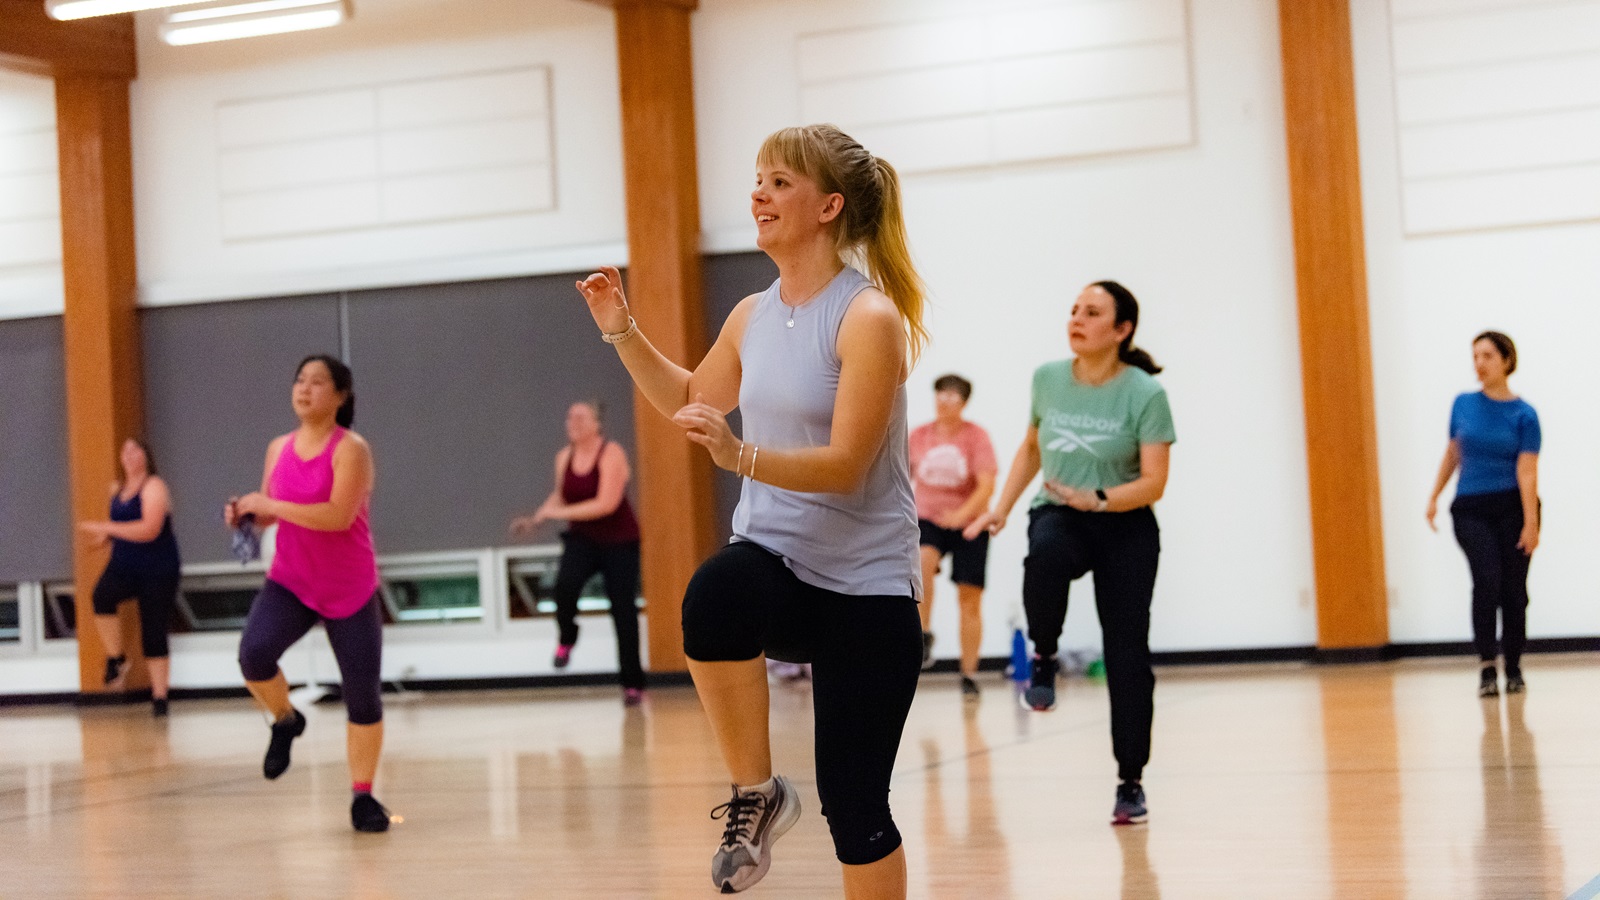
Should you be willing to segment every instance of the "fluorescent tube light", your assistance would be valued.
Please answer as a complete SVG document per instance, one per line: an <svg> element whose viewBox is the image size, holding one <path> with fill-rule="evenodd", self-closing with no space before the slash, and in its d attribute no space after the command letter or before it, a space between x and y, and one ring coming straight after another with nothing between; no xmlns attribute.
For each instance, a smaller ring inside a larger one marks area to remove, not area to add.
<svg viewBox="0 0 1600 900"><path fill-rule="evenodd" d="M62 21L133 12L159 8L198 4L206 0L46 0L46 11L50 17Z"/></svg>
<svg viewBox="0 0 1600 900"><path fill-rule="evenodd" d="M350 0L229 0L169 13L160 30L161 38L170 45L186 45L264 35L284 33L336 26L347 20L352 14Z"/></svg>

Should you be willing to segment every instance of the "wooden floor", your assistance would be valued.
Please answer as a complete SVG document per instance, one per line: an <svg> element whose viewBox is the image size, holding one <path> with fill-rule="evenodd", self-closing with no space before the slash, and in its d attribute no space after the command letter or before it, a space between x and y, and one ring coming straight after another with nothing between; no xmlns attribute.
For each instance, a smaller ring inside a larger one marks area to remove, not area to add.
<svg viewBox="0 0 1600 900"><path fill-rule="evenodd" d="M1146 774L1151 824L1117 829L1107 824L1114 788L1104 685L1073 679L1052 714L1023 713L999 676L986 676L981 702L964 704L950 675L925 676L902 746L891 800L908 846L913 898L1589 898L1600 886L1600 778L1600 661L1591 656L1540 656L1529 661L1526 697L1479 701L1471 661L1456 659L1331 668L1292 666L1173 669L1160 672L1154 762ZM708 863L721 829L706 814L727 796L725 778L691 689L654 690L642 709L625 710L612 689L410 694L387 703L388 742L377 795L406 820L384 836L350 832L341 707L315 706L290 772L271 784L258 774L268 731L245 700L181 702L166 722L152 721L144 706L0 710L0 897L189 898L687 898L712 896ZM808 688L775 685L773 723L778 770L791 774L806 806L802 821L779 843L771 873L749 896L768 899L838 897L838 871L813 789Z"/></svg>

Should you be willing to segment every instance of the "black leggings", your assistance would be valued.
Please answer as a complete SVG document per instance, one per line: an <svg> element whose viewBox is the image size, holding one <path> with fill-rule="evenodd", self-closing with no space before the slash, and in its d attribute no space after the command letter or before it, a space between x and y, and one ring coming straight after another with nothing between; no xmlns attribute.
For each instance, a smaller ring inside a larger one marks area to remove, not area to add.
<svg viewBox="0 0 1600 900"><path fill-rule="evenodd" d="M93 608L97 615L115 615L121 602L133 598L138 601L142 652L147 659L161 659L169 656L168 631L180 579L179 573L152 575L119 571L108 565L95 586L92 597Z"/></svg>
<svg viewBox="0 0 1600 900"><path fill-rule="evenodd" d="M637 540L618 544L601 543L584 536L569 532L562 535L564 550L559 562L555 590L556 615L560 642L567 645L576 644L578 601L583 587L596 572L601 573L608 599L616 636L620 682L624 687L643 688L647 682L640 661L637 599L638 595L640 563L640 544Z"/></svg>
<svg viewBox="0 0 1600 900"><path fill-rule="evenodd" d="M812 662L815 760L818 790L840 862L852 865L870 864L890 855L903 843L890 811L888 796L895 758L917 684L921 661L921 628L916 603L910 596L848 596L802 583L777 556L750 542L736 542L721 548L699 567L686 592L683 608L684 649L689 658L702 662L751 660L765 655L785 662Z"/></svg>
<svg viewBox="0 0 1600 900"><path fill-rule="evenodd" d="M1070 582L1093 571L1097 611L1103 632L1104 660L1110 700L1113 751L1122 781L1139 781L1150 754L1155 679L1149 644L1150 612L1160 550L1159 530L1153 511L1146 507L1122 513L1083 512L1064 506L1051 505L1036 508L1030 514L1028 554L1024 563L1023 599L1031 638L1039 655L1049 657L1056 655L1067 611Z"/></svg>
<svg viewBox="0 0 1600 900"><path fill-rule="evenodd" d="M1524 522L1521 497L1517 490L1481 495L1458 496L1451 505L1454 533L1467 558L1472 578L1472 620L1475 646L1481 661L1490 664L1496 657L1496 616L1498 611L1503 631L1503 651L1507 674L1520 674L1520 660L1526 641L1526 610L1529 600L1525 586L1531 558L1517 547Z"/></svg>
<svg viewBox="0 0 1600 900"><path fill-rule="evenodd" d="M244 678L252 682L267 681L279 674L278 662L284 652L320 621L324 627L341 673L341 691L350 723L369 726L382 720L381 682L382 618L376 592L360 610L343 619L325 618L307 606L285 587L269 579L252 603L240 642L239 661Z"/></svg>

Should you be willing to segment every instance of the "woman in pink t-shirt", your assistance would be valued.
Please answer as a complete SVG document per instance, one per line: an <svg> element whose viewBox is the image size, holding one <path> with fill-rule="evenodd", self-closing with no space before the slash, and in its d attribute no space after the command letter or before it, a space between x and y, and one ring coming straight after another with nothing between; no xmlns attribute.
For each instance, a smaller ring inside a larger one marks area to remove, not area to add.
<svg viewBox="0 0 1600 900"><path fill-rule="evenodd" d="M920 608L923 631L923 668L931 668L934 637L930 630L934 581L944 556L952 556L951 579L957 586L960 610L961 684L965 696L975 697L980 693L975 680L982 636L981 600L985 581L988 536L985 531L969 541L962 534L963 529L985 511L996 482L997 464L991 441L983 428L961 418L972 391L971 383L957 374L946 374L935 381L936 419L909 433L910 459L920 533L923 591Z"/></svg>
<svg viewBox="0 0 1600 900"><path fill-rule="evenodd" d="M349 428L354 418L353 376L348 366L330 355L306 357L297 369L291 397L299 428L269 443L260 491L230 499L223 515L231 528L250 515L258 529L278 523L276 552L264 586L253 602L240 641L239 660L248 690L274 720L262 770L267 779L276 779L289 767L291 744L306 728L306 719L290 702L287 682L277 662L284 652L319 622L323 625L342 674L341 691L347 710L348 759L352 777L351 823L357 831L385 832L391 823L388 811L371 795L383 739L380 671L383 621L377 591L379 581L369 524L369 503L376 474L369 444Z"/></svg>

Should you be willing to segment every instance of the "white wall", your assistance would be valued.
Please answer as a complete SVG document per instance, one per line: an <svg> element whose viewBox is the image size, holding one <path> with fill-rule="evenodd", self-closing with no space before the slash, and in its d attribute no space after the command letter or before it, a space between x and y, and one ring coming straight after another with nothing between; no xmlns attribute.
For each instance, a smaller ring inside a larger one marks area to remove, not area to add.
<svg viewBox="0 0 1600 900"><path fill-rule="evenodd" d="M63 305L56 129L53 80L47 78L0 70L0 319L59 314Z"/></svg>
<svg viewBox="0 0 1600 900"><path fill-rule="evenodd" d="M325 31L187 47L166 47L155 34L159 12L139 15L140 74L133 87L135 179L141 303L150 305L518 275L571 269L626 259L615 41L610 10L579 1L480 0L443 6L431 0L364 0L351 23Z"/></svg>
<svg viewBox="0 0 1600 900"><path fill-rule="evenodd" d="M1437 535L1423 524L1423 508L1445 446L1449 407L1455 393L1477 389L1470 363L1470 341L1485 328L1505 331L1517 342L1521 363L1511 386L1539 409L1545 440L1540 477L1547 525L1530 574L1530 636L1600 635L1600 609L1582 587L1594 579L1586 561L1600 540L1600 521L1587 514L1600 494L1600 476L1588 451L1600 438L1587 366L1600 319L1600 191L1589 178L1591 168L1528 155L1539 148L1522 143L1517 133L1555 109L1564 109L1570 138L1544 152L1600 145L1600 80L1570 78L1570 70L1600 67L1600 28L1574 28L1573 21L1600 22L1600 2L1444 3L1419 0L1360 0L1352 5L1387 565L1391 587L1391 636L1395 642L1469 640L1469 574L1444 514ZM1418 161L1451 173L1444 183L1455 195L1448 205L1416 193ZM1472 126L1481 136L1418 153L1419 139L1433 140L1428 127L1450 131ZM1531 177L1556 179L1555 190L1541 194L1528 185L1509 198L1499 185Z"/></svg>
<svg viewBox="0 0 1600 900"><path fill-rule="evenodd" d="M1058 158L907 173L905 191L913 250L933 292L932 343L910 384L914 419L932 418L931 380L946 370L960 371L977 385L969 416L990 429L1005 466L1025 430L1031 371L1041 362L1066 355L1065 320L1071 300L1084 283L1110 277L1130 285L1144 304L1139 338L1162 362L1179 432L1168 495L1159 507L1164 547L1151 642L1159 650L1309 645L1315 642L1303 428L1275 3L1270 0L1192 0L1186 5L1194 140L1174 148L1082 155L1064 134ZM997 20L1019 10L1090 11L1133 29L1168 23L1173 5L1130 0L972 4L963 0L861 0L798 3L779 0L704 0L695 22L702 216L710 244L724 250L754 247L747 205L756 148L768 132L804 119L799 49L819 31L847 40L856 31L916 33L900 26L957 18ZM1005 655L1009 645L1008 617L1019 602L1025 518L1020 509L991 551L984 654ZM1065 647L1099 646L1090 588L1076 588ZM940 657L955 655L957 626L951 589L941 583L934 616Z"/></svg>

